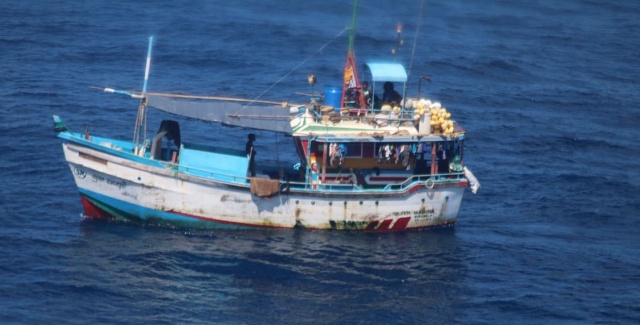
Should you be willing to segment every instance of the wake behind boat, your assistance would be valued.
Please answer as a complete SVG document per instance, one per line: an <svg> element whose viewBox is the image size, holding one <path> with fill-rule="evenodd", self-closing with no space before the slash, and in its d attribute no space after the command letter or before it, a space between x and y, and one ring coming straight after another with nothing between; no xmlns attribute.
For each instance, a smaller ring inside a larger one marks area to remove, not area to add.
<svg viewBox="0 0 640 325"><path fill-rule="evenodd" d="M113 218L126 221L188 227L221 228L287 228L392 231L450 225L455 223L465 188L469 185L474 193L480 185L463 163L466 132L441 104L418 96L410 99L393 88L406 90L407 72L401 64L390 62L371 62L364 65L364 75L358 76L353 51L353 25L342 88L330 88L304 105L205 97L150 93L146 91L151 56L152 38L149 43L145 81L142 92L132 93L106 88L108 92L119 93L141 99L133 140L119 140L92 135L88 132L70 132L59 117L54 116L55 128L63 142L63 150L79 190L85 216L97 218ZM290 135L300 162L287 168L264 163L265 159L257 158L251 133L244 150L193 143L182 139L178 121L163 120L156 135L147 138L147 115L150 107L176 115L255 130L270 131ZM372 89L384 84L385 93L376 94ZM315 84L315 76L309 76L309 83ZM361 80L371 80L371 88Z"/></svg>

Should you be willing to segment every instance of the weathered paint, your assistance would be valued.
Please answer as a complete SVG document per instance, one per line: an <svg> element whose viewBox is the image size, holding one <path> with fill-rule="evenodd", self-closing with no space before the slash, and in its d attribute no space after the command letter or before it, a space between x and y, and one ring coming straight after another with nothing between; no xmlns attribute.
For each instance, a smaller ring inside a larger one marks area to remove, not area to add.
<svg viewBox="0 0 640 325"><path fill-rule="evenodd" d="M465 187L458 181L426 190L424 185L416 184L402 193L389 194L364 192L360 193L336 194L320 191L290 191L271 198L263 198L250 194L247 185L218 182L184 174L161 164L146 164L118 155L111 155L108 150L69 143L63 145L65 155L77 185L80 190L86 215L96 217L110 216L121 220L201 227L233 227L331 229L352 230L388 231L423 228L454 223Z"/></svg>

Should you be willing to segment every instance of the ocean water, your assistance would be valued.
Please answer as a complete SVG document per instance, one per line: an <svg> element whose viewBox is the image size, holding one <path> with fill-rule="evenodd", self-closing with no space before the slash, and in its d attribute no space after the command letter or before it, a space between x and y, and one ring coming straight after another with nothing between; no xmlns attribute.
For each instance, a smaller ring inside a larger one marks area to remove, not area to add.
<svg viewBox="0 0 640 325"><path fill-rule="evenodd" d="M315 73L319 87L339 85L347 46L345 27L351 23L353 5L343 1L21 1L0 1L0 324L448 324L637 324L640 320L640 231L637 225L640 209L640 145L640 2L583 0L502 1L360 1L357 19L356 58L361 64L370 59L394 59L411 66L410 77L431 76L420 92L442 102L468 131L465 161L483 185L478 194L466 193L455 228L390 234L310 231L210 231L150 227L81 219L82 207L58 140L51 130L51 114L59 114L70 128L123 139L131 138L137 106L136 100L102 93L91 86L141 90L148 36L156 37L148 90L272 100L306 101L294 92L311 92L305 76ZM245 131L192 122L182 124L184 138L242 146ZM278 161L292 158L284 150L292 139L259 133L258 152L279 151ZM398 53L396 26L400 22L404 27ZM155 113L150 124L152 131L164 115Z"/></svg>

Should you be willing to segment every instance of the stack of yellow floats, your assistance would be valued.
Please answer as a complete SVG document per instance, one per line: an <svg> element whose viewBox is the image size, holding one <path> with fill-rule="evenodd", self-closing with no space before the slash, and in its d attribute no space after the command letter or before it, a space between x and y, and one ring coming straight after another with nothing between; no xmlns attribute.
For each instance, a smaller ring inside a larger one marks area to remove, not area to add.
<svg viewBox="0 0 640 325"><path fill-rule="evenodd" d="M454 123L451 119L451 114L438 102L432 102L429 100L422 99L414 101L408 100L405 106L410 109L414 107L414 120L417 121L425 114L430 114L430 124L433 133L448 136L454 134Z"/></svg>

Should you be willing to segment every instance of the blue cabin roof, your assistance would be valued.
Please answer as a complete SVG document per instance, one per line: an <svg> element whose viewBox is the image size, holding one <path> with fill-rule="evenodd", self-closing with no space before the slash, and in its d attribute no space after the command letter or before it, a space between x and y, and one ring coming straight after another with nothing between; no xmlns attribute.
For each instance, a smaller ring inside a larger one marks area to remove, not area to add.
<svg viewBox="0 0 640 325"><path fill-rule="evenodd" d="M403 83L407 81L407 75L406 71L402 65L397 63L367 63L363 66L371 72L372 77L372 81L376 82L378 81L387 82L385 81L394 82L403 82Z"/></svg>
<svg viewBox="0 0 640 325"><path fill-rule="evenodd" d="M244 182L247 173L249 161L248 157L244 150L221 148L207 146L187 143L183 143L180 152L179 171L186 173L213 179L230 182Z"/></svg>

